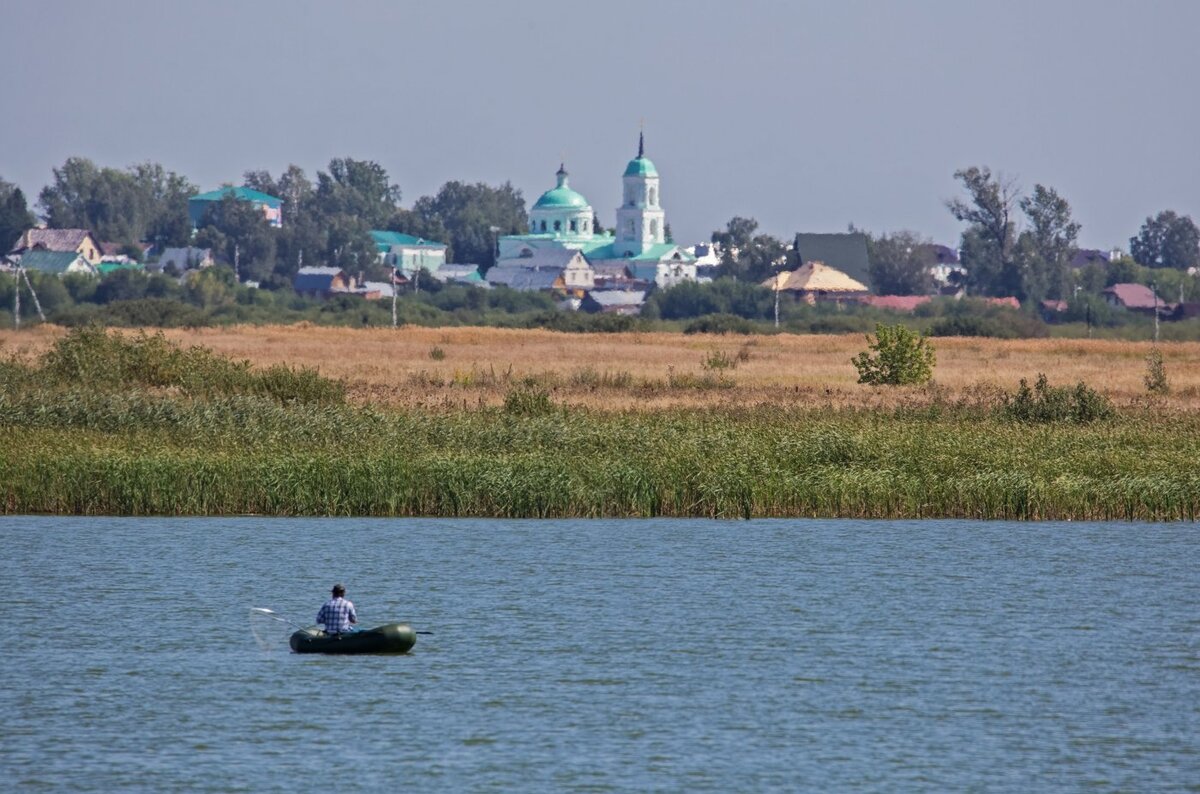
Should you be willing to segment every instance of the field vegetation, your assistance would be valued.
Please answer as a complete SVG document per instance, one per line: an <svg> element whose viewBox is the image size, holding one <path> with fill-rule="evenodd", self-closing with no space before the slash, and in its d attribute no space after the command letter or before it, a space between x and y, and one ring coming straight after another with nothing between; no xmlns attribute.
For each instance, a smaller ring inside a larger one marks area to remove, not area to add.
<svg viewBox="0 0 1200 794"><path fill-rule="evenodd" d="M1196 412L1195 348L1159 347L1173 383L1168 396L1145 390L1145 347L1101 343L1021 342L968 342L939 349L935 385L876 388L854 385L853 350L828 337L758 340L663 335L655 338L516 332L500 340L492 329L357 331L338 329L213 329L179 346L165 337L42 328L35 335L3 337L8 354L0 366L0 509L8 513L524 516L794 516L1195 519L1200 510L1200 412ZM1104 361L1129 361L1129 374L1093 378L1081 388L1078 373L1099 374ZM735 365L712 368L715 350ZM1003 345L1041 345L1005 351Z"/></svg>

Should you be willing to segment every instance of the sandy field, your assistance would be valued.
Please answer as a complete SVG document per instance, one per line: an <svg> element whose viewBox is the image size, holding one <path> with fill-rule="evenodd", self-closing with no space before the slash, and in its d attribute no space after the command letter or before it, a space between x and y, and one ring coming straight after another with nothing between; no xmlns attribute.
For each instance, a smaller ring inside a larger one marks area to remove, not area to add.
<svg viewBox="0 0 1200 794"><path fill-rule="evenodd" d="M404 327L397 330L332 328L301 324L289 326L246 326L164 331L166 337L260 365L282 362L318 368L325 375L345 379L354 401L416 406L498 404L513 387L527 382L549 389L556 401L619 410L655 407L771 403L866 407L929 399L930 389L878 389L859 385L850 358L867 347L864 335L692 336L674 333L573 334L536 330ZM969 338L933 339L937 355L935 388L952 397L985 394L1046 373L1053 385L1072 385L1081 380L1111 396L1118 405L1138 404L1149 399L1143 380L1150 343L1051 339L1011 341ZM1166 403L1175 408L1200 410L1200 343L1162 343L1162 350L1171 387ZM0 331L0 355L34 355L46 349L64 329L42 326L20 332Z"/></svg>

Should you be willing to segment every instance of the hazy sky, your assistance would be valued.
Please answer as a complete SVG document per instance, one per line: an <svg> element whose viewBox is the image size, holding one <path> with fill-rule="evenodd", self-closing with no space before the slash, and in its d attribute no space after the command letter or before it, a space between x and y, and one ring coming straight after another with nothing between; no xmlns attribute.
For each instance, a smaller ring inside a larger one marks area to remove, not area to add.
<svg viewBox="0 0 1200 794"><path fill-rule="evenodd" d="M1072 203L1086 246L1126 245L1146 215L1168 207L1200 219L1200 2L1058 2L1047 0L884 2L649 2L594 0L590 2L352 2L9 0L5 3L0 175L35 195L68 156L81 155L114 167L152 159L210 189L251 169L301 166L311 175L337 155L377 160L403 189L405 205L452 179L514 183L531 202L548 187L563 156L575 186L612 225L624 166L635 153L639 121L644 119L648 154L659 168L667 218L681 243L705 239L733 215L752 215L771 234L844 230L849 222L876 232L912 228L945 243L956 241L960 228L943 206L956 192L955 169L981 164L1015 177L1028 190L1037 182L1054 187Z"/></svg>

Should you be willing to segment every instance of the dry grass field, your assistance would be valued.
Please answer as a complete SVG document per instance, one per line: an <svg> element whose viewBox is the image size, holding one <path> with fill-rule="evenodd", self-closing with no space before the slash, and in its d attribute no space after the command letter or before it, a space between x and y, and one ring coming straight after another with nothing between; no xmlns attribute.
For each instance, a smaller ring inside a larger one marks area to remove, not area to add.
<svg viewBox="0 0 1200 794"><path fill-rule="evenodd" d="M858 385L850 357L865 348L864 336L719 336L666 333L574 334L535 330L403 327L399 331L300 326L245 326L165 331L167 337L261 365L284 363L318 368L321 373L346 380L353 400L401 406L449 407L499 403L514 385L534 384L548 389L556 402L616 410L739 404L782 404L864 408L931 399L931 389L874 389ZM1070 385L1081 380L1109 395L1121 407L1148 399L1143 380L1150 343L1052 339L1011 341L968 338L934 339L937 356L934 381L943 396L965 399L1016 386L1020 378L1046 373L1053 385ZM1184 411L1200 409L1200 343L1162 343L1171 390L1165 404ZM45 326L21 332L0 331L0 355L33 355L44 351L64 330Z"/></svg>

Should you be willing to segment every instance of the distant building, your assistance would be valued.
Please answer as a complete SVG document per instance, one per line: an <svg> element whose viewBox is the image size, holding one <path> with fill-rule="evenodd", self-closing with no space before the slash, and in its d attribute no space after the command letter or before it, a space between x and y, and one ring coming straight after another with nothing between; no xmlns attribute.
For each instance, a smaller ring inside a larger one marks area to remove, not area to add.
<svg viewBox="0 0 1200 794"><path fill-rule="evenodd" d="M1167 311L1167 305L1151 288L1141 284L1131 283L1119 283L1106 288L1102 293L1107 303L1113 306L1137 312L1153 314L1156 310L1161 313Z"/></svg>
<svg viewBox="0 0 1200 794"><path fill-rule="evenodd" d="M395 267L409 277L422 268L434 275L445 264L447 247L444 243L428 240L399 232L372 230L370 234L376 246L379 256L379 262L387 266Z"/></svg>
<svg viewBox="0 0 1200 794"><path fill-rule="evenodd" d="M22 233L11 253L22 254L28 251L39 250L61 253L67 252L76 253L82 256L93 265L99 263L103 254L102 246L88 229L65 229L31 228Z"/></svg>
<svg viewBox="0 0 1200 794"><path fill-rule="evenodd" d="M817 262L828 268L838 271L863 285L869 283L869 260L865 234L855 232L826 234L810 233L799 233L795 235L794 245L798 260L802 266Z"/></svg>
<svg viewBox="0 0 1200 794"><path fill-rule="evenodd" d="M227 186L205 193L199 194L188 199L188 214L194 228L199 228L209 208L231 195L236 199L249 202L260 211L267 222L274 227L282 227L282 199L245 187L231 187Z"/></svg>
<svg viewBox="0 0 1200 794"><path fill-rule="evenodd" d="M454 283L471 286L486 286L486 283L479 271L479 266L471 264L443 264L438 270L433 272L434 278L443 283Z"/></svg>
<svg viewBox="0 0 1200 794"><path fill-rule="evenodd" d="M919 306L923 305L931 300L931 296L925 295L912 295L900 296L894 295L880 296L869 295L861 299L862 304L875 308L904 313L913 313Z"/></svg>
<svg viewBox="0 0 1200 794"><path fill-rule="evenodd" d="M304 267L299 269L293 280L293 288L299 294L311 297L326 297L334 293L344 293L352 291L355 286L354 279L346 274L344 270L336 267Z"/></svg>
<svg viewBox="0 0 1200 794"><path fill-rule="evenodd" d="M214 260L211 249L194 247L175 247L164 249L154 266L162 270L172 265L181 272L194 269L200 269L210 267L214 264Z"/></svg>
<svg viewBox="0 0 1200 794"><path fill-rule="evenodd" d="M506 286L510 288L525 291L557 291L581 297L585 291L593 288L595 283L595 273L585 257L577 250L547 248L534 251L515 260L503 260L487 272L486 279L489 284Z"/></svg>
<svg viewBox="0 0 1200 794"><path fill-rule="evenodd" d="M646 298L646 292L638 290L594 290L586 293L580 304L581 310L593 313L628 315L632 316L640 313Z"/></svg>
<svg viewBox="0 0 1200 794"><path fill-rule="evenodd" d="M790 272L783 272L763 281L762 285L779 292L792 295L796 300L810 303L825 302L840 303L860 300L868 295L867 286L846 274L819 261L811 261Z"/></svg>
<svg viewBox="0 0 1200 794"><path fill-rule="evenodd" d="M41 248L25 249L19 258L18 266L27 270L32 270L61 276L76 273L81 273L94 276L99 274L98 265L88 261L87 257L77 251L54 251Z"/></svg>

